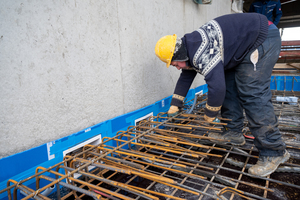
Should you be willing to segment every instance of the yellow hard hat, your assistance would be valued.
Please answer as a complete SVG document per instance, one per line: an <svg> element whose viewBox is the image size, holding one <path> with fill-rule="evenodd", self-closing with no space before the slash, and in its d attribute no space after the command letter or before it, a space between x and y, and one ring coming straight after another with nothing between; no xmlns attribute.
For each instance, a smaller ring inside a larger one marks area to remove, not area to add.
<svg viewBox="0 0 300 200"><path fill-rule="evenodd" d="M175 48L177 36L176 34L172 35L168 35L161 38L160 38L156 44L155 49L155 53L158 58L162 61L166 63L166 66L169 67L172 59Z"/></svg>

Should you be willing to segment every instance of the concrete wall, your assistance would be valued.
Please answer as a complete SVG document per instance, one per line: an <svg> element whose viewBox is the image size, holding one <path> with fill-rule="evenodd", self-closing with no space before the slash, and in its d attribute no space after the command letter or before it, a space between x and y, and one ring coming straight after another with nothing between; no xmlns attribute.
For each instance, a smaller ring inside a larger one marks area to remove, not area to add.
<svg viewBox="0 0 300 200"><path fill-rule="evenodd" d="M193 31L207 21L221 15L230 13L231 0L213 0L211 5L199 5L190 0L103 0L99 1L93 0L85 1L71 0L58 1L52 0L16 0L12 1L0 0L0 90L1 94L0 103L0 158L61 138L103 121L140 108L153 103L172 94L180 71L172 67L168 68L154 55L154 48L157 41L162 36L176 33L180 38L184 33ZM203 78L199 75L194 82L193 87L204 84Z"/></svg>

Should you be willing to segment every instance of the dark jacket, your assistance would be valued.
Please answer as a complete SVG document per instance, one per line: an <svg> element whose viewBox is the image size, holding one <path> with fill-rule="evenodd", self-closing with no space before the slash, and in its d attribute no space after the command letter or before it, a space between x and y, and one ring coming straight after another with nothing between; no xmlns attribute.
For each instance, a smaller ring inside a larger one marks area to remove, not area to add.
<svg viewBox="0 0 300 200"><path fill-rule="evenodd" d="M254 12L259 13L264 15L269 19L267 20L271 21L277 26L279 22L281 17L282 17L281 4L279 0L268 0L264 1L262 0L258 0L254 2L253 2L250 7L249 12Z"/></svg>
<svg viewBox="0 0 300 200"><path fill-rule="evenodd" d="M268 20L264 15L253 13L240 13L238 14L231 14L222 16L210 21L202 26L197 30L191 33L185 34L182 40L186 48L189 59L189 64L194 70L183 70L178 80L174 93L171 104L181 107L183 103L182 98L173 98L176 97L185 97L197 73L197 72L205 76L205 80L208 86L208 93L207 108L215 108L218 110L210 109L205 109L206 116L213 117L217 115L218 111L224 100L226 91L224 71L240 64L246 54L256 49L259 45L263 43L267 36L268 32Z"/></svg>

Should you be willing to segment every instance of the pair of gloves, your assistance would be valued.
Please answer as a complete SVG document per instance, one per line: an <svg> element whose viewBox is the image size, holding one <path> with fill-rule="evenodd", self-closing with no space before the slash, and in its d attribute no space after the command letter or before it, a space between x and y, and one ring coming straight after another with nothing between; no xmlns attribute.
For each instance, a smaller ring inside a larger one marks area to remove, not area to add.
<svg viewBox="0 0 300 200"><path fill-rule="evenodd" d="M179 109L177 106L171 105L169 109L167 114L168 114L169 117L172 117L178 114L180 110ZM208 122L217 122L218 119L215 117L209 117L206 115L204 115L204 120Z"/></svg>

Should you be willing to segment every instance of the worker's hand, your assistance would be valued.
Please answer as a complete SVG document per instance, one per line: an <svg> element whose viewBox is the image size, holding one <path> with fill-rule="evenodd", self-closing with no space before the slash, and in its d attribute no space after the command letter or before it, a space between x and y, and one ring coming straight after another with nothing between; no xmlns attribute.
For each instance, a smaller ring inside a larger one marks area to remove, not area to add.
<svg viewBox="0 0 300 200"><path fill-rule="evenodd" d="M179 108L176 106L172 105L167 113L169 117L172 117L178 114L179 112Z"/></svg>
<svg viewBox="0 0 300 200"><path fill-rule="evenodd" d="M208 122L213 122L214 121L216 117L209 117L206 115L204 115L204 120Z"/></svg>

